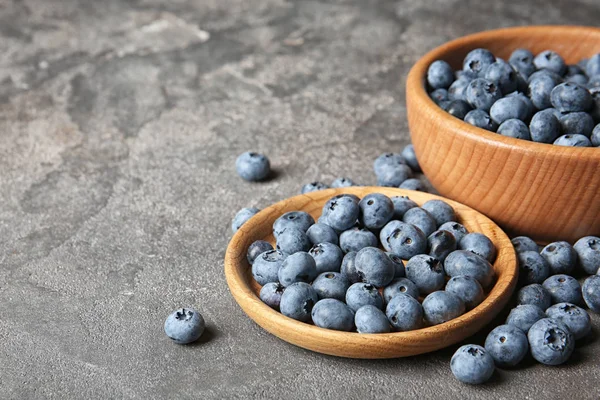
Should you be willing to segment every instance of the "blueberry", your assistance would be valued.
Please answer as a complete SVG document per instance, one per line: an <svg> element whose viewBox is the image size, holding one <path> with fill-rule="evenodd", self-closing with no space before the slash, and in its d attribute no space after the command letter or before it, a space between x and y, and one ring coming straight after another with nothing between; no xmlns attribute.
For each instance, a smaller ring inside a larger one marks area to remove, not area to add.
<svg viewBox="0 0 600 400"><path fill-rule="evenodd" d="M236 169L239 176L247 181L260 181L266 179L270 173L270 163L267 157L262 154L251 152L244 152L236 159Z"/></svg>
<svg viewBox="0 0 600 400"><path fill-rule="evenodd" d="M510 64L503 60L498 59L484 70L484 78L497 84L502 93L509 93L515 91L517 88L517 73Z"/></svg>
<svg viewBox="0 0 600 400"><path fill-rule="evenodd" d="M574 304L567 302L562 302L552 306L546 310L546 315L553 320L564 323L572 334L575 340L578 340L586 336L590 333L592 328L590 316L584 309Z"/></svg>
<svg viewBox="0 0 600 400"><path fill-rule="evenodd" d="M253 277L260 285L264 285L270 282L277 282L279 278L278 276L278 272L286 257L286 255L280 251L276 250L269 250L262 253L255 259L251 269Z"/></svg>
<svg viewBox="0 0 600 400"><path fill-rule="evenodd" d="M557 139L560 134L560 125L558 120L555 116L553 110L549 109L545 109L534 114L529 126L530 134L533 141L543 143L552 143Z"/></svg>
<svg viewBox="0 0 600 400"><path fill-rule="evenodd" d="M306 252L311 248L311 244L305 232L299 229L290 227L285 229L282 233L277 236L276 248L284 253L289 254L293 254L299 252Z"/></svg>
<svg viewBox="0 0 600 400"><path fill-rule="evenodd" d="M418 162L414 148L413 144L408 144L410 145L405 146L401 154L406 163L413 171L417 172L421 172L421 168Z"/></svg>
<svg viewBox="0 0 600 400"><path fill-rule="evenodd" d="M279 269L278 274L279 281L283 286L288 287L293 284L299 282L311 282L316 278L317 274L316 264L313 258L307 252L298 252L289 256L284 260Z"/></svg>
<svg viewBox="0 0 600 400"><path fill-rule="evenodd" d="M461 100L453 100L442 108L446 111L453 116L462 120L464 119L468 112L472 110L472 108L467 101ZM467 92L468 94L468 87Z"/></svg>
<svg viewBox="0 0 600 400"><path fill-rule="evenodd" d="M404 294L412 297L418 299L419 295L419 291L416 285L410 280L406 278L398 278L393 280L390 284L383 289L383 296L386 304L390 302L392 298L399 294Z"/></svg>
<svg viewBox="0 0 600 400"><path fill-rule="evenodd" d="M339 244L339 238L337 234L333 228L328 225L321 223L316 223L309 228L306 233L309 239L312 244L325 243L331 243L337 245Z"/></svg>
<svg viewBox="0 0 600 400"><path fill-rule="evenodd" d="M523 49L517 49L509 56L509 62L514 69L522 76L526 78L533 73L537 69L533 63L534 56L529 50Z"/></svg>
<svg viewBox="0 0 600 400"><path fill-rule="evenodd" d="M390 300L386 307L386 315L393 328L398 331L408 331L418 329L422 326L423 316L423 308L419 302L414 298L405 294L398 294Z"/></svg>
<svg viewBox="0 0 600 400"><path fill-rule="evenodd" d="M552 71L545 69L544 69L536 71L527 78L527 82L529 83L545 75L551 77L555 83L555 86L563 82L563 78L558 74Z"/></svg>
<svg viewBox="0 0 600 400"><path fill-rule="evenodd" d="M593 102L592 97L588 90L584 87L575 83L567 82L558 85L551 91L551 102L553 106L561 112L574 112L587 111L591 109Z"/></svg>
<svg viewBox="0 0 600 400"><path fill-rule="evenodd" d="M528 304L523 305L519 305L512 309L509 314L506 321L507 324L512 325L518 328L527 333L532 325L539 320L545 318L545 314L543 310L538 307L534 305Z"/></svg>
<svg viewBox="0 0 600 400"><path fill-rule="evenodd" d="M424 184L418 179L416 178L411 178L406 180L400 184L399 188L402 189L420 191L426 191Z"/></svg>
<svg viewBox="0 0 600 400"><path fill-rule="evenodd" d="M583 298L588 307L593 311L600 314L600 275L594 275L587 278L584 282L582 289Z"/></svg>
<svg viewBox="0 0 600 400"><path fill-rule="evenodd" d="M586 136L578 134L566 134L568 135L563 135L556 139L553 144L555 145L573 147L592 147L592 143L590 141Z"/></svg>
<svg viewBox="0 0 600 400"><path fill-rule="evenodd" d="M346 302L353 311L357 311L361 307L365 305L371 305L381 309L383 308L383 299L377 288L373 285L367 283L359 282L351 285L346 293Z"/></svg>
<svg viewBox="0 0 600 400"><path fill-rule="evenodd" d="M517 297L517 301L519 305L529 304L534 305L543 310L545 310L552 305L552 299L550 293L540 284L535 283L525 286L519 290Z"/></svg>
<svg viewBox="0 0 600 400"><path fill-rule="evenodd" d="M403 222L417 226L427 237L435 231L437 226L436 222L434 218L429 212L424 209L420 207L415 207L417 208L412 208L405 212L403 216Z"/></svg>
<svg viewBox="0 0 600 400"><path fill-rule="evenodd" d="M468 384L476 385L484 383L490 379L494 372L495 368L493 359L483 347L476 345L464 345L455 352L451 359L451 370L455 377L461 382Z"/></svg>
<svg viewBox="0 0 600 400"><path fill-rule="evenodd" d="M431 325L436 325L444 323L460 316L465 313L465 305L459 297L449 292L441 290L430 294L424 299L422 303L424 318L427 323Z"/></svg>
<svg viewBox="0 0 600 400"><path fill-rule="evenodd" d="M342 261L342 265L341 266L340 271L348 280L351 284L354 283L360 282L361 278L356 271L355 264L355 260L357 252L352 250L351 252L346 253Z"/></svg>
<svg viewBox="0 0 600 400"><path fill-rule="evenodd" d="M441 88L437 89L436 89L430 93L429 94L431 98L435 103L439 105L441 101L448 101L448 92L446 89Z"/></svg>
<svg viewBox="0 0 600 400"><path fill-rule="evenodd" d="M358 251L355 260L355 267L357 274L361 277L361 281L371 284L378 287L383 287L390 283L394 277L395 273L395 266L385 252L375 247L366 247Z"/></svg>
<svg viewBox="0 0 600 400"><path fill-rule="evenodd" d="M452 277L461 275L470 276L479 281L483 288L488 288L493 282L495 275L494 271L490 263L484 258L472 252L464 250L456 250L448 255L444 263L445 271L448 276Z"/></svg>
<svg viewBox="0 0 600 400"><path fill-rule="evenodd" d="M401 258L397 255L390 252L386 252L386 254L392 263L394 267L394 279L402 277L406 276L405 275L405 267L403 262Z"/></svg>
<svg viewBox="0 0 600 400"><path fill-rule="evenodd" d="M375 306L369 305L365 305L356 311L354 320L358 333L366 334L369 333L386 333L390 332L390 325L384 312Z"/></svg>
<svg viewBox="0 0 600 400"><path fill-rule="evenodd" d="M593 130L590 139L593 147L600 147L600 124L599 124L595 126Z"/></svg>
<svg viewBox="0 0 600 400"><path fill-rule="evenodd" d="M168 316L164 324L164 328L165 334L177 344L186 344L194 342L201 336L205 329L205 322L201 314L192 308L182 308L175 311Z"/></svg>
<svg viewBox="0 0 600 400"><path fill-rule="evenodd" d="M449 222L442 224L439 228L439 230L444 230L449 232L452 233L455 238L457 243L459 243L462 238L467 234L469 233L467 229L461 224L457 222Z"/></svg>
<svg viewBox="0 0 600 400"><path fill-rule="evenodd" d="M273 224L273 234L276 239L278 238L280 234L286 230L286 228L294 228L298 229L303 232L307 232L307 231L315 222L312 216L306 212L300 211L294 211L292 212L287 212L277 218Z"/></svg>
<svg viewBox="0 0 600 400"><path fill-rule="evenodd" d="M356 224L360 213L360 209L358 201L354 198L349 196L337 196L327 201L323 208L322 213L325 218L327 224L336 230L343 231L352 227Z"/></svg>
<svg viewBox="0 0 600 400"><path fill-rule="evenodd" d="M519 236L511 239L511 243L512 243L517 253L528 251L538 251L538 246L531 238L524 236Z"/></svg>
<svg viewBox="0 0 600 400"><path fill-rule="evenodd" d="M448 97L447 101L451 101L458 100L467 101L467 96L466 94L470 81L469 79L456 79L451 85L448 90ZM442 100L437 104L441 107L445 100Z"/></svg>
<svg viewBox="0 0 600 400"><path fill-rule="evenodd" d="M376 175L383 174L384 170L392 166L402 165L406 163L402 155L398 153L384 153L377 157L373 165L374 170Z"/></svg>
<svg viewBox="0 0 600 400"><path fill-rule="evenodd" d="M544 318L538 321L529 329L528 336L529 344L533 358L539 362L546 365L557 365L562 364L568 360L573 352L575 343L572 335L568 328L562 323L552 319Z"/></svg>
<svg viewBox="0 0 600 400"><path fill-rule="evenodd" d="M325 242L313 245L309 252L309 253L315 260L317 271L317 273L330 272L339 272L344 255L340 247L331 243Z"/></svg>
<svg viewBox="0 0 600 400"><path fill-rule="evenodd" d="M382 244L387 251L390 251L402 258L406 260L410 259L412 256L426 252L427 248L427 238L424 233L420 229L413 225L396 221L391 221L390 224L394 224L393 229L389 230L389 234L382 236ZM380 235L386 231L387 225L382 230Z"/></svg>
<svg viewBox="0 0 600 400"><path fill-rule="evenodd" d="M456 240L453 234L447 231L443 230L438 230L431 234L428 238L428 254L433 257L443 262L449 254L457 249L457 245Z"/></svg>
<svg viewBox="0 0 600 400"><path fill-rule="evenodd" d="M407 278L414 282L421 294L428 294L440 289L444 286L445 280L444 268L441 262L437 259L428 255L422 254L413 257L408 261L405 268Z"/></svg>
<svg viewBox="0 0 600 400"><path fill-rule="evenodd" d="M331 185L331 188L340 188L356 186L354 182L351 179L343 177L341 177L334 180Z"/></svg>
<svg viewBox="0 0 600 400"><path fill-rule="evenodd" d="M247 259L250 265L252 265L257 257L261 254L265 252L274 249L270 243L263 240L257 240L251 244L248 248L247 253Z"/></svg>
<svg viewBox="0 0 600 400"><path fill-rule="evenodd" d="M588 59L585 66L585 70L587 75L590 76L595 76L600 75L600 53L598 53Z"/></svg>
<svg viewBox="0 0 600 400"><path fill-rule="evenodd" d="M370 231L368 229L360 228L356 227L345 231L340 235L340 246L342 250L346 253L353 251L358 251L366 247L376 247L378 243L377 237Z"/></svg>
<svg viewBox="0 0 600 400"><path fill-rule="evenodd" d="M361 200L359 204L360 209L359 222L365 227L369 229L380 229L391 220L394 214L394 205L390 198L382 194L376 193L370 193Z"/></svg>
<svg viewBox="0 0 600 400"><path fill-rule="evenodd" d="M595 76L591 76L588 81L585 85L590 91L590 94L592 94L592 89L596 88L600 88L600 75L593 75Z"/></svg>
<svg viewBox="0 0 600 400"><path fill-rule="evenodd" d="M498 128L497 133L507 137L511 137L524 140L531 140L529 128L523 121L516 119L508 119L501 124Z"/></svg>
<svg viewBox="0 0 600 400"><path fill-rule="evenodd" d="M525 356L529 349L528 340L527 336L522 330L510 325L500 325L492 330L488 335L485 342L485 348L494 360L496 365L502 367L515 367Z"/></svg>
<svg viewBox="0 0 600 400"><path fill-rule="evenodd" d="M377 182L379 186L397 187L404 181L412 177L412 170L407 164L401 163L403 164L389 165L385 165L380 168L378 173L376 171Z"/></svg>
<svg viewBox="0 0 600 400"><path fill-rule="evenodd" d="M446 284L445 291L455 295L464 303L467 310L473 309L483 301L485 297L483 289L477 280L469 276L461 276L453 276Z"/></svg>
<svg viewBox="0 0 600 400"><path fill-rule="evenodd" d="M525 120L528 116L528 107L518 96L511 96L509 97L505 97L498 100L493 104L490 110L490 115L493 121L497 124L501 124L510 119Z"/></svg>
<svg viewBox="0 0 600 400"><path fill-rule="evenodd" d="M570 76L565 79L566 82L572 82L578 84L582 86L586 86L589 82L589 79L584 75L580 74L577 74Z"/></svg>
<svg viewBox="0 0 600 400"><path fill-rule="evenodd" d="M545 50L536 56L533 61L534 64L537 69L546 69L556 73L561 76L562 76L566 73L567 69L565 62L561 56L555 52L550 50Z"/></svg>
<svg viewBox="0 0 600 400"><path fill-rule="evenodd" d="M427 73L427 82L430 87L434 89L443 88L448 88L454 80L454 73L451 67L447 62L440 60L435 60L429 67Z"/></svg>
<svg viewBox="0 0 600 400"><path fill-rule="evenodd" d="M463 61L463 71L472 73L476 75L481 76L485 73L486 69L496 61L495 57L489 50L480 48L472 50L468 53Z"/></svg>
<svg viewBox="0 0 600 400"><path fill-rule="evenodd" d="M319 301L317 293L312 286L304 282L298 282L292 284L285 289L281 297L280 306L281 313L286 316L302 322L309 322L311 318L311 312L315 304Z"/></svg>
<svg viewBox="0 0 600 400"><path fill-rule="evenodd" d="M346 304L339 300L330 298L318 300L312 309L311 313L312 319L315 325L322 328L343 331L352 331L354 328L354 313Z"/></svg>
<svg viewBox="0 0 600 400"><path fill-rule="evenodd" d="M551 93L555 86L559 84L560 82L559 78L549 74L538 74L532 79L530 79L527 90L532 103L537 109L541 110L552 107L551 98Z"/></svg>
<svg viewBox="0 0 600 400"><path fill-rule="evenodd" d="M437 226L439 226L447 222L452 222L456 221L456 215L454 209L450 205L443 201L434 199L435 200L430 200L424 203L421 208L427 211L434 219Z"/></svg>
<svg viewBox="0 0 600 400"><path fill-rule="evenodd" d="M560 116L559 121L561 128L563 134L580 134L589 137L591 134L594 127L594 122L592 118L588 113L584 112L573 112Z"/></svg>
<svg viewBox="0 0 600 400"><path fill-rule="evenodd" d="M324 190L329 188L329 186L321 182L315 181L304 185L301 189L301 194L304 194L317 191Z"/></svg>
<svg viewBox="0 0 600 400"><path fill-rule="evenodd" d="M480 109L476 109L468 112L464 118L464 121L474 126L491 131L496 131L497 125L486 111Z"/></svg>
<svg viewBox="0 0 600 400"><path fill-rule="evenodd" d="M580 304L582 301L582 291L579 282L574 278L568 275L561 274L551 276L544 281L542 285L551 295L552 303L567 303Z"/></svg>
<svg viewBox="0 0 600 400"><path fill-rule="evenodd" d="M395 196L391 198L392 202L394 206L394 214L393 218L397 219L401 219L406 211L412 208L418 207L419 205L406 196ZM600 127L598 130L600 131Z"/></svg>
<svg viewBox="0 0 600 400"><path fill-rule="evenodd" d="M524 121L528 121L536 110L530 98L522 92L514 92L507 95L505 96L508 97L516 97L522 100L523 104L526 106L527 114L526 119L525 117ZM524 91L527 91L527 88L525 87Z"/></svg>
<svg viewBox="0 0 600 400"><path fill-rule="evenodd" d="M266 304L270 307L278 311L280 307L281 298L285 289L285 287L278 282L269 282L262 287L259 294L260 299Z"/></svg>
<svg viewBox="0 0 600 400"><path fill-rule="evenodd" d="M546 260L549 266L551 274L570 274L575 268L577 261L577 254L572 246L568 242L562 241L551 243L544 247L540 253Z"/></svg>
<svg viewBox="0 0 600 400"><path fill-rule="evenodd" d="M586 273L590 275L596 274L599 270L600 262L600 238L593 236L587 236L580 239L575 243L574 248L578 255L579 264Z"/></svg>
<svg viewBox="0 0 600 400"><path fill-rule="evenodd" d="M236 233L239 228L252 217L258 213L261 210L257 208L243 208L239 211L238 211L233 220L231 226L233 233Z"/></svg>
<svg viewBox="0 0 600 400"><path fill-rule="evenodd" d="M458 249L470 251L486 259L491 263L493 263L496 257L497 252L495 246L489 238L483 234L479 233L469 233L462 238L458 245Z"/></svg>
<svg viewBox="0 0 600 400"><path fill-rule="evenodd" d="M525 251L517 254L519 263L520 272L519 274L521 283L525 285L533 283L541 283L550 276L550 268L547 262L540 254L535 251Z"/></svg>
<svg viewBox="0 0 600 400"><path fill-rule="evenodd" d="M467 88L467 102L474 108L481 109L488 112L493 104L502 97L501 91L495 83L485 79L479 78L470 82Z"/></svg>

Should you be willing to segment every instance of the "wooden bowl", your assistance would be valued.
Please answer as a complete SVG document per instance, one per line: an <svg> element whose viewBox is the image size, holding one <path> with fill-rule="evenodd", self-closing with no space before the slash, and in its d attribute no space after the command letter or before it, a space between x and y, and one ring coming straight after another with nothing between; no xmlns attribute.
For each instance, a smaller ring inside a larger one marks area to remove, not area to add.
<svg viewBox="0 0 600 400"><path fill-rule="evenodd" d="M468 205L489 216L509 233L527 235L541 242L560 240L574 241L586 235L600 235L600 149L565 147L538 143L506 137L471 125L448 114L433 102L426 93L425 82L427 69L434 60L443 59L456 69L461 69L464 56L474 48L486 48L505 60L517 48L527 48L535 54L547 49L555 50L570 64L600 52L600 28L552 26L537 26L493 30L463 37L445 44L429 52L416 63L408 75L406 90L408 118L412 141L422 169L433 185L443 195Z"/></svg>
<svg viewBox="0 0 600 400"><path fill-rule="evenodd" d="M510 241L504 232L487 217L464 205L432 194L392 188L374 187L354 187L341 189L330 189L293 197L275 204L263 210L243 225L233 237L227 249L225 260L225 274L232 295L247 315L267 331L292 344L321 353L343 357L372 359L404 357L434 351L456 343L474 334L495 317L508 302L517 282L518 270L515 253ZM388 196L407 195L419 204L431 199L443 199L453 206L462 224L471 232L482 232L492 240L499 253L494 264L497 280L484 302L474 309L459 317L446 323L414 331L383 334L363 334L337 331L325 329L289 318L265 305L258 297L260 287L252 277L250 266L246 259L247 248L253 241L261 239L274 243L272 224L284 212L300 210L310 213L316 220L320 215L324 203L336 194L351 193L361 197L374 192L382 193Z"/></svg>

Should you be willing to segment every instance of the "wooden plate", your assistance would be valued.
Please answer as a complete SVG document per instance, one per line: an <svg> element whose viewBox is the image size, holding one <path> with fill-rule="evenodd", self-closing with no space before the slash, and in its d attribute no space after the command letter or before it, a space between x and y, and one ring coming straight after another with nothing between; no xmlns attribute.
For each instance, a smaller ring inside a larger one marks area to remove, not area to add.
<svg viewBox="0 0 600 400"><path fill-rule="evenodd" d="M372 359L404 357L434 351L456 343L474 334L493 319L506 305L516 286L518 269L515 253L509 238L499 227L487 217L472 209L459 203L427 193L385 187L354 187L339 189L330 189L292 197L264 209L243 225L233 237L227 249L225 260L225 274L232 295L247 315L267 331L292 344L321 353L343 357ZM419 204L432 199L441 199L453 206L461 223L471 232L481 232L490 238L498 250L498 255L494 264L497 280L484 302L474 309L456 319L443 324L413 331L382 334L363 334L328 330L291 319L265 305L258 297L260 286L254 281L249 264L246 259L247 248L253 242L260 239L274 243L272 224L282 213L298 210L308 212L316 219L320 216L322 207L328 199L339 193L353 193L361 198L370 193L382 193L388 196L406 195Z"/></svg>

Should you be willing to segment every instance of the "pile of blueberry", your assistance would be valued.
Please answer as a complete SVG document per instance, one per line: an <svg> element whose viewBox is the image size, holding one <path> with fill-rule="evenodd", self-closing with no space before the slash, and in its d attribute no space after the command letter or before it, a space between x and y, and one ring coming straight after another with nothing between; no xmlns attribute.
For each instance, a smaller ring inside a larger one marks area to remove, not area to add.
<svg viewBox="0 0 600 400"><path fill-rule="evenodd" d="M520 271L520 284L524 285L517 293L517 306L510 311L505 325L501 325L492 330L487 337L484 347L476 345L466 345L459 348L451 359L451 370L460 381L472 384L479 384L488 380L493 374L495 367L515 367L530 352L534 359L543 364L550 365L558 365L567 361L573 352L577 341L590 333L592 327L590 317L586 310L581 307L585 303L593 312L600 312L600 238L591 236L580 238L573 247L567 242L561 241L548 244L540 252L536 243L528 237L515 237L512 241L518 256ZM581 272L590 275L581 286L577 279L570 275L575 272Z"/></svg>
<svg viewBox="0 0 600 400"><path fill-rule="evenodd" d="M535 56L527 49L518 49L513 52L507 61L497 58L488 50L479 48L468 53L463 62L463 69L455 72L447 62L438 59L428 67L427 80L430 97L442 108L452 115L472 125L510 137L538 142L565 146L600 147L600 53L575 65L567 65L561 56L555 52L547 50Z"/></svg>
<svg viewBox="0 0 600 400"><path fill-rule="evenodd" d="M453 207L440 200L430 200L420 206L406 196L389 197L378 193L372 193L362 198L349 194L338 195L327 201L317 222L307 213L299 211L285 213L273 223L273 233L276 240L276 248L266 241L256 241L249 246L247 256L255 280L261 285L260 297L266 304L291 318L327 329L365 333L379 333L414 330L426 326L441 324L457 317L480 304L494 281L495 275L492 264L496 256L496 249L490 239L479 233L470 233L459 223Z"/></svg>

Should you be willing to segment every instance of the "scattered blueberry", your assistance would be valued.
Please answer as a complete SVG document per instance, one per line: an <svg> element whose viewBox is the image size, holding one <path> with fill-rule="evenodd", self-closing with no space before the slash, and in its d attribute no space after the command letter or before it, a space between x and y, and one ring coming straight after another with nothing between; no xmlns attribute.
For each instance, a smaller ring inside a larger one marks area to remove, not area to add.
<svg viewBox="0 0 600 400"><path fill-rule="evenodd" d="M485 296L483 289L477 280L469 276L461 276L454 276L446 283L445 290L446 291L455 295L462 300L468 310L473 309L483 301Z"/></svg>
<svg viewBox="0 0 600 400"><path fill-rule="evenodd" d="M429 294L423 301L422 305L423 309L424 318L427 323L431 325L436 325L444 323L460 316L465 313L465 305L460 298L452 293L441 290Z"/></svg>
<svg viewBox="0 0 600 400"><path fill-rule="evenodd" d="M377 182L378 186L397 187L403 182L408 179L412 177L412 169L407 165L403 163L395 164L385 165L380 168L379 172L376 172Z"/></svg>
<svg viewBox="0 0 600 400"><path fill-rule="evenodd" d="M545 314L543 310L538 307L534 305L528 304L518 305L510 311L506 321L507 324L512 325L518 328L527 333L531 326L540 319L545 318Z"/></svg>
<svg viewBox="0 0 600 400"><path fill-rule="evenodd" d="M390 302L392 298L399 294L404 294L412 297L418 299L419 295L419 291L416 285L410 280L406 278L398 278L393 280L390 284L383 289L383 296L386 304Z"/></svg>
<svg viewBox="0 0 600 400"><path fill-rule="evenodd" d="M334 180L331 185L332 188L340 188L356 186L354 182L351 179L343 177L341 177Z"/></svg>
<svg viewBox="0 0 600 400"><path fill-rule="evenodd" d="M305 194L308 193L322 190L330 188L329 187L329 186L321 182L315 181L304 185L301 190L301 194Z"/></svg>
<svg viewBox="0 0 600 400"><path fill-rule="evenodd" d="M568 328L562 323L552 319L547 318L543 318L532 325L528 332L528 340L532 355L538 362L548 365L557 365L562 364L568 360L573 352L575 343L572 335Z"/></svg>
<svg viewBox="0 0 600 400"><path fill-rule="evenodd" d="M270 282L278 282L278 272L286 257L280 250L267 250L259 255L254 261L251 269L253 277L260 285L264 285Z"/></svg>
<svg viewBox="0 0 600 400"><path fill-rule="evenodd" d="M266 179L270 173L270 163L267 157L262 154L251 152L244 152L236 159L236 168L238 175L247 181L260 181Z"/></svg>
<svg viewBox="0 0 600 400"><path fill-rule="evenodd" d="M490 379L494 372L495 368L493 359L483 347L476 345L464 345L455 352L451 359L451 370L455 377L461 382L473 385L483 384Z"/></svg>
<svg viewBox="0 0 600 400"><path fill-rule="evenodd" d="M278 282L270 282L262 286L259 295L260 299L266 304L270 307L278 311L279 311L280 307L281 298L285 289L285 287Z"/></svg>
<svg viewBox="0 0 600 400"><path fill-rule="evenodd" d="M508 119L501 124L496 132L504 136L511 137L519 139L527 140L531 140L529 128L523 121L516 119Z"/></svg>
<svg viewBox="0 0 600 400"><path fill-rule="evenodd" d="M390 324L384 312L375 306L369 305L365 305L356 311L354 320L358 333L366 334L369 333L386 333L390 332Z"/></svg>
<svg viewBox="0 0 600 400"><path fill-rule="evenodd" d="M572 334L575 340L578 340L586 336L590 333L592 328L590 316L584 309L574 304L566 302L562 302L552 306L546 310L546 315L553 320L564 323Z"/></svg>
<svg viewBox="0 0 600 400"><path fill-rule="evenodd" d="M514 367L523 359L529 350L528 339L526 335L522 330L511 325L500 325L492 330L488 335L485 341L485 348L490 355L494 360L495 364L500 367Z"/></svg>
<svg viewBox="0 0 600 400"><path fill-rule="evenodd" d="M325 242L330 243L337 245L339 244L339 238L337 234L333 228L328 225L321 223L316 223L309 228L306 233L309 239L312 244L325 243Z"/></svg>
<svg viewBox="0 0 600 400"><path fill-rule="evenodd" d="M317 293L312 286L304 282L298 282L292 284L285 289L281 297L280 306L281 313L286 316L302 322L309 322L311 318L311 313L314 306L319 300Z"/></svg>
<svg viewBox="0 0 600 400"><path fill-rule="evenodd" d="M410 145L405 146L401 154L406 163L413 171L417 172L421 172L421 168L418 162L414 148L413 144L408 144Z"/></svg>
<svg viewBox="0 0 600 400"><path fill-rule="evenodd" d="M449 232L453 234L456 240L456 243L459 243L465 235L469 233L467 229L461 224L457 222L449 222L442 224L439 228L439 230L444 230Z"/></svg>
<svg viewBox="0 0 600 400"><path fill-rule="evenodd" d="M403 222L414 225L418 228L427 236L433 233L436 229L437 225L435 220L433 216L427 211L423 208L419 207L415 207L408 210L404 213L403 218Z"/></svg>
<svg viewBox="0 0 600 400"><path fill-rule="evenodd" d="M192 308L182 308L175 311L168 316L164 324L164 331L168 337L178 344L186 344L194 342L201 336L205 329L205 322L201 314Z"/></svg>
<svg viewBox="0 0 600 400"><path fill-rule="evenodd" d="M470 251L486 259L491 263L495 260L496 256L496 249L494 245L488 237L480 233L469 233L462 238L458 245L458 249Z"/></svg>
<svg viewBox="0 0 600 400"><path fill-rule="evenodd" d="M552 299L550 293L540 284L535 283L525 286L519 290L517 297L517 301L519 305L529 304L534 305L543 310L545 310L552 305Z"/></svg>
<svg viewBox="0 0 600 400"><path fill-rule="evenodd" d="M364 197L359 203L360 210L359 221L365 227L369 229L380 229L391 220L394 214L394 205L390 198L380 193L370 193Z"/></svg>
<svg viewBox="0 0 600 400"><path fill-rule="evenodd" d="M372 305L380 309L383 309L383 299L377 288L373 285L367 283L359 282L351 285L347 291L345 299L347 304L353 311L357 311L361 307L365 305Z"/></svg>
<svg viewBox="0 0 600 400"><path fill-rule="evenodd" d="M377 157L373 165L374 171L377 176L383 173L387 168L399 165L405 164L404 158L401 154L395 153L384 153Z"/></svg>
<svg viewBox="0 0 600 400"><path fill-rule="evenodd" d="M322 328L343 331L350 331L354 329L354 312L346 304L339 300L330 298L318 300L312 309L311 313L312 319L315 325Z"/></svg>
<svg viewBox="0 0 600 400"><path fill-rule="evenodd" d="M544 258L540 254L535 251L525 251L517 254L518 258L520 271L519 275L521 282L525 285L533 283L541 283L550 276L550 269L548 264Z"/></svg>
<svg viewBox="0 0 600 400"><path fill-rule="evenodd" d="M545 258L549 266L551 274L570 274L574 269L577 263L577 254L572 246L568 242L562 241L551 243L544 247L540 253L543 258Z"/></svg>
<svg viewBox="0 0 600 400"><path fill-rule="evenodd" d="M457 245L456 240L453 234L448 231L442 230L438 230L431 234L428 238L428 254L433 257L443 262L449 254L457 249Z"/></svg>
<svg viewBox="0 0 600 400"><path fill-rule="evenodd" d="M236 233L239 228L253 216L257 214L261 210L257 208L242 208L235 216L233 220L231 225L233 233Z"/></svg>
<svg viewBox="0 0 600 400"><path fill-rule="evenodd" d="M493 282L495 275L494 271L490 263L484 258L472 252L464 250L457 250L447 255L444 265L446 274L451 277L463 275L472 277L478 281L484 289L489 287Z"/></svg>
<svg viewBox="0 0 600 400"><path fill-rule="evenodd" d="M563 274L559 274L548 277L543 283L543 287L551 294L552 303L567 303L580 304L582 301L582 290L578 281L574 278L568 275Z"/></svg>
<svg viewBox="0 0 600 400"><path fill-rule="evenodd" d="M517 253L528 251L533 251L538 252L538 245L531 238L524 236L519 236L512 239L510 239Z"/></svg>
<svg viewBox="0 0 600 400"><path fill-rule="evenodd" d="M593 236L587 236L578 240L573 247L577 253L580 267L588 274L591 275L595 274L599 271L600 261L600 238Z"/></svg>
<svg viewBox="0 0 600 400"><path fill-rule="evenodd" d="M356 227L345 231L340 235L340 246L342 250L346 253L353 251L358 251L366 247L374 247L378 246L378 241L376 236L370 231L368 229Z"/></svg>
<svg viewBox="0 0 600 400"><path fill-rule="evenodd" d="M425 187L423 183L417 178L409 178L402 182L399 187L401 189L420 191L425 191Z"/></svg>
<svg viewBox="0 0 600 400"><path fill-rule="evenodd" d="M300 251L289 256L284 260L279 269L278 274L279 281L283 286L288 287L293 284L299 282L303 282L307 283L313 281L317 275L316 263L313 258L308 253Z"/></svg>
<svg viewBox="0 0 600 400"><path fill-rule="evenodd" d="M387 305L385 310L387 318L394 329L398 331L408 331L418 329L422 326L423 316L423 307L416 299L406 294L398 294L391 299Z"/></svg>
<svg viewBox="0 0 600 400"><path fill-rule="evenodd" d="M252 265L257 257L261 254L265 252L274 249L270 243L263 240L257 240L251 244L248 248L247 253L247 259L250 265Z"/></svg>
<svg viewBox="0 0 600 400"><path fill-rule="evenodd" d="M594 275L587 278L584 282L582 289L583 298L588 307L593 311L600 314L600 275Z"/></svg>
<svg viewBox="0 0 600 400"><path fill-rule="evenodd" d="M314 258L316 265L317 273L320 274L324 272L339 272L344 255L340 247L331 243L324 242L312 246L308 253Z"/></svg>

